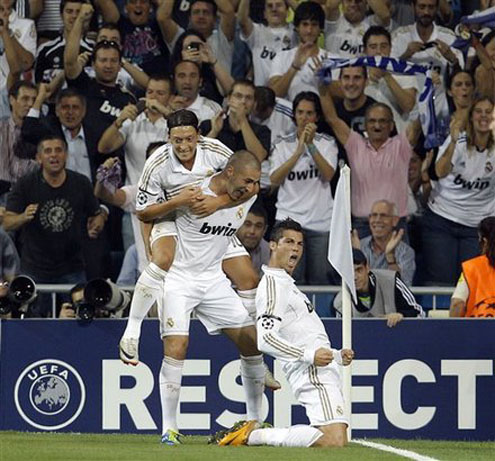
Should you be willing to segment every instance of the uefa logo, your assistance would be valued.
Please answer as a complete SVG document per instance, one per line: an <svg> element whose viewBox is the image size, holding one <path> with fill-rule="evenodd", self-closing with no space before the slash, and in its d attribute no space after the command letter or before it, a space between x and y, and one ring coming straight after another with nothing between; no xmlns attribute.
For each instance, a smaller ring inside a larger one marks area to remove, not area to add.
<svg viewBox="0 0 495 461"><path fill-rule="evenodd" d="M44 359L30 365L23 370L16 382L14 396L16 407L21 417L30 425L40 430L57 430L67 426L77 419L85 405L86 393L84 383L78 372L70 365L62 361L54 359Z"/></svg>

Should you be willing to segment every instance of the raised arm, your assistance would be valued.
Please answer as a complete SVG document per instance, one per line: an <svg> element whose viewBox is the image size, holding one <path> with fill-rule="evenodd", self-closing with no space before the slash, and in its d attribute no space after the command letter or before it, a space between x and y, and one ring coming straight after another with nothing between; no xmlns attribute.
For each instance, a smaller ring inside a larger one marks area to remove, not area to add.
<svg viewBox="0 0 495 461"><path fill-rule="evenodd" d="M114 1L115 0L94 0L95 5L101 13L103 18L104 22L116 24L120 18L120 13Z"/></svg>
<svg viewBox="0 0 495 461"><path fill-rule="evenodd" d="M120 148L125 142L125 137L120 131L124 122L127 120L135 120L138 114L137 106L130 104L123 108L118 118L113 121L103 133L98 143L98 152L104 154L108 154L113 152Z"/></svg>
<svg viewBox="0 0 495 461"><path fill-rule="evenodd" d="M83 70L83 65L78 60L80 44L85 24L90 20L94 10L91 4L83 3L76 19L74 22L73 27L68 36L64 52L64 68L65 74L68 79L76 79Z"/></svg>
<svg viewBox="0 0 495 461"><path fill-rule="evenodd" d="M333 100L329 90L327 86L320 86L319 90L322 108L324 115L325 119L329 124L332 128L336 137L341 144L344 145L346 144L351 132L351 128L337 114Z"/></svg>
<svg viewBox="0 0 495 461"><path fill-rule="evenodd" d="M156 13L156 18L160 28L164 41L170 46L179 29L178 24L174 21L172 16L174 4L175 0L162 0L158 9Z"/></svg>
<svg viewBox="0 0 495 461"><path fill-rule="evenodd" d="M32 66L34 62L34 55L20 44L15 34L11 34L9 28L9 16L5 15L1 15L0 36L4 43L4 47L6 51L9 50L10 58L14 55L21 72L29 70ZM34 41L36 36L36 30L33 22L32 24L30 34L34 34ZM15 72L17 66L13 66Z"/></svg>
<svg viewBox="0 0 495 461"><path fill-rule="evenodd" d="M149 81L149 77L147 73L137 67L122 57L121 62L122 68L126 70L132 78L137 85L144 89L147 87Z"/></svg>
<svg viewBox="0 0 495 461"><path fill-rule="evenodd" d="M242 33L245 37L249 37L253 30L253 23L249 15L250 7L250 0L241 0L237 13L237 17Z"/></svg>
<svg viewBox="0 0 495 461"><path fill-rule="evenodd" d="M416 98L417 90L414 88L406 88L406 89L399 85L399 84L393 75L388 72L384 73L384 79L387 85L398 104L401 110L401 113L406 114L410 112L413 109L416 102Z"/></svg>
<svg viewBox="0 0 495 461"><path fill-rule="evenodd" d="M368 4L371 9L375 14L380 21L381 25L385 27L389 26L391 18L391 14L390 9L386 2L383 0L368 0Z"/></svg>
<svg viewBox="0 0 495 461"><path fill-rule="evenodd" d="M235 10L231 0L214 0L218 8L218 11L220 15L220 26L224 34L229 41L233 41L235 33L236 17Z"/></svg>

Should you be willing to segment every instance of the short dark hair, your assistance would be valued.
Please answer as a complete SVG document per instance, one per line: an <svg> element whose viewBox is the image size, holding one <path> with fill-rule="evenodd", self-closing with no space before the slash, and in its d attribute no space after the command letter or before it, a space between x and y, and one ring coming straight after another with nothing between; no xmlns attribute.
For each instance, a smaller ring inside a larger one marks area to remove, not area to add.
<svg viewBox="0 0 495 461"><path fill-rule="evenodd" d="M486 239L487 243L486 256L488 259L491 267L495 268L495 217L491 216L483 219L478 226L478 231L480 239Z"/></svg>
<svg viewBox="0 0 495 461"><path fill-rule="evenodd" d="M172 75L175 77L176 69L180 64L185 63L190 63L196 66L199 72L200 77L202 77L202 74L201 67L197 62L189 60L179 60L174 64L173 69Z"/></svg>
<svg viewBox="0 0 495 461"><path fill-rule="evenodd" d="M119 60L121 59L122 55L122 51L118 43L114 41L102 40L98 42L97 42L93 49L91 60L93 62L96 60L97 52L102 49L113 49L117 51L119 55Z"/></svg>
<svg viewBox="0 0 495 461"><path fill-rule="evenodd" d="M248 213L252 213L254 215L263 219L266 225L268 221L268 217L267 212L265 208L260 201L256 201L250 208Z"/></svg>
<svg viewBox="0 0 495 461"><path fill-rule="evenodd" d="M59 7L60 14L62 15L65 7L67 3L79 3L83 4L86 3L90 3L86 0L61 0Z"/></svg>
<svg viewBox="0 0 495 461"><path fill-rule="evenodd" d="M60 103L63 98L73 97L77 97L86 108L86 97L75 88L73 87L69 87L64 89L63 89L58 92L56 98L56 106Z"/></svg>
<svg viewBox="0 0 495 461"><path fill-rule="evenodd" d="M34 90L38 91L36 86L32 83L28 81L22 80L21 81L17 81L11 88L9 91L9 96L12 96L16 100L18 96L21 88L33 89Z"/></svg>
<svg viewBox="0 0 495 461"><path fill-rule="evenodd" d="M301 101L305 100L313 103L315 111L317 114L319 120L321 120L323 114L319 95L313 92L309 91L305 91L298 93L294 99L293 104L293 117L295 121L295 115L297 107Z"/></svg>
<svg viewBox="0 0 495 461"><path fill-rule="evenodd" d="M231 166L235 168L239 168L241 170L245 167L252 167L261 170L261 163L255 155L249 151L244 149L245 150L239 150L235 152L230 157L227 163L225 168Z"/></svg>
<svg viewBox="0 0 495 461"><path fill-rule="evenodd" d="M213 13L216 17L218 8L214 0L192 0L190 3L189 14L188 12L189 16L190 16L192 8L195 3L201 2L206 3L212 6L213 8Z"/></svg>
<svg viewBox="0 0 495 461"><path fill-rule="evenodd" d="M368 263L367 259L365 255L360 249L354 248L352 250L353 260L353 264L358 265L367 265Z"/></svg>
<svg viewBox="0 0 495 461"><path fill-rule="evenodd" d="M37 153L41 153L42 145L45 141L57 140L61 141L65 151L66 153L68 148L66 140L59 135L57 134L53 134L47 133L49 134L44 135L39 141L37 145Z"/></svg>
<svg viewBox="0 0 495 461"><path fill-rule="evenodd" d="M148 84L150 80L161 81L165 81L170 85L168 86L172 87L172 81L170 77L169 76L162 73L152 73L148 75L149 79Z"/></svg>
<svg viewBox="0 0 495 461"><path fill-rule="evenodd" d="M119 28L117 24L112 22L105 22L98 28L97 32L97 36L99 34L102 29L115 30L119 32L120 37L122 37L122 35Z"/></svg>
<svg viewBox="0 0 495 461"><path fill-rule="evenodd" d="M252 81L253 80L245 79L236 79L233 83L229 93L230 96L232 94L235 87L239 85L246 86L247 86L253 89L254 93L256 91L256 87Z"/></svg>
<svg viewBox="0 0 495 461"><path fill-rule="evenodd" d="M72 300L72 296L77 292L85 290L86 284L81 282L79 283L78 283L71 288L69 293Z"/></svg>
<svg viewBox="0 0 495 461"><path fill-rule="evenodd" d="M197 117L194 112L185 109L181 109L176 111L169 115L167 122L169 133L172 128L183 126L191 126L198 130L199 122Z"/></svg>
<svg viewBox="0 0 495 461"><path fill-rule="evenodd" d="M265 112L269 108L274 108L276 104L276 95L273 89L265 86L258 86L255 90L255 96L256 108L257 112Z"/></svg>
<svg viewBox="0 0 495 461"><path fill-rule="evenodd" d="M288 217L285 220L276 222L272 229L270 236L270 241L278 242L283 236L284 231L291 230L302 233L304 237L304 232L302 227L300 223Z"/></svg>
<svg viewBox="0 0 495 461"><path fill-rule="evenodd" d="M168 143L164 142L165 141L156 141L148 144L145 154L146 154L146 159L152 154L153 154L156 149Z"/></svg>
<svg viewBox="0 0 495 461"><path fill-rule="evenodd" d="M341 78L342 74L345 69L354 68L356 67L362 69L364 78L366 79L368 75L367 68L364 66L346 66L348 67L344 67L340 68L339 75L339 79Z"/></svg>
<svg viewBox="0 0 495 461"><path fill-rule="evenodd" d="M370 26L366 31L363 36L362 43L363 41L363 46L366 47L371 36L385 36L390 44L391 44L391 35L389 31L385 28L383 26L373 25L375 26Z"/></svg>
<svg viewBox="0 0 495 461"><path fill-rule="evenodd" d="M294 14L294 18L293 22L295 27L298 27L301 21L306 20L311 20L317 21L321 30L325 29L324 28L325 22L325 14L323 9L320 4L313 1L305 1L307 2L300 3L296 9Z"/></svg>

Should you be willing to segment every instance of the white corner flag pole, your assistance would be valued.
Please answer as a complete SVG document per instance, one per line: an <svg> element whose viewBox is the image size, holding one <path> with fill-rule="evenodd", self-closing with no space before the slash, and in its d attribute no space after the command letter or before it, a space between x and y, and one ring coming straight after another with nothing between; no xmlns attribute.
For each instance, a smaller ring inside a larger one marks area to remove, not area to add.
<svg viewBox="0 0 495 461"><path fill-rule="evenodd" d="M342 278L342 347L348 349L352 349L352 315L351 296L346 282ZM344 401L347 403L345 409L349 423L347 434L349 442L352 438L352 397L351 393L352 377L352 362L351 365L343 368L343 381ZM351 207L350 184L350 168L345 164L340 173L346 177L345 183L347 187L345 188L346 212L346 218L348 225L352 231L351 220ZM352 238L349 232L348 239Z"/></svg>
<svg viewBox="0 0 495 461"><path fill-rule="evenodd" d="M332 265L342 277L342 348L352 349L352 315L351 292L355 295L354 270L352 256L351 231L351 205L350 182L350 168L342 162L340 166L340 177L336 191L332 216L328 259ZM345 404L345 417L349 421L348 434L348 440L351 440L352 432L352 404L351 385L352 369L352 365L343 368L343 391Z"/></svg>

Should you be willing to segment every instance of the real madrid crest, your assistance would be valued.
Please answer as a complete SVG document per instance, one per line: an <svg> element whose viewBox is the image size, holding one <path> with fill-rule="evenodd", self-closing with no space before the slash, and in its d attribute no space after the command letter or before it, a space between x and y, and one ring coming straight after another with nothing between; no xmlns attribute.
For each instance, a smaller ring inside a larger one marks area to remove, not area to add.
<svg viewBox="0 0 495 461"><path fill-rule="evenodd" d="M244 215L244 211L243 207L240 207L237 212L236 215L238 219L242 219Z"/></svg>

